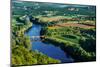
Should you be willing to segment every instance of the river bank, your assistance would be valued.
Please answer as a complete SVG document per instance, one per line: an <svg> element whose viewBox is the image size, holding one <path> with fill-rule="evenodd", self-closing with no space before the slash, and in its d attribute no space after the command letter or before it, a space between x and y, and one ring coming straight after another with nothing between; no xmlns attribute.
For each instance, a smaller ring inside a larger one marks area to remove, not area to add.
<svg viewBox="0 0 100 67"><path fill-rule="evenodd" d="M53 58L49 57L46 55L42 53L35 50L33 50L35 51L31 50L32 46L31 42L30 37L25 34L27 30L30 30L28 29L32 27L32 23L26 23L28 24L23 24L19 25L15 24L12 29L12 37L11 42L12 40L11 44L12 54L11 63L12 61L12 67L14 66L15 67L16 66L29 65L44 64L49 64L60 63L60 61Z"/></svg>
<svg viewBox="0 0 100 67"><path fill-rule="evenodd" d="M53 45L54 44L46 43L42 42L40 35L41 37L41 31L43 27L40 26L42 25L33 24L32 28L28 31L27 35L29 36L32 41L31 40L32 46L32 50L34 51L35 50L39 50L37 51L41 52L46 55L55 59L57 59L61 61L62 63L67 62L73 62L73 60L68 54L61 50L62 49ZM35 36L34 37L34 38L31 37Z"/></svg>
<svg viewBox="0 0 100 67"><path fill-rule="evenodd" d="M95 30L91 29L86 29L71 27L63 27L65 28L61 27L63 28L57 28L53 29L45 28L41 31L43 36L45 36L44 41L44 43L51 43L56 46L61 48L64 52L69 54L73 59L74 57L74 62L80 62L91 61L95 61L95 50L96 49L92 50L88 48L88 46L90 44L92 45L90 46L89 47L92 47L92 49L96 47L94 46L95 44L95 39L93 39L90 37L86 35L83 36L82 34L83 34L83 30L84 32L84 33L88 33L86 32L84 31L88 31L92 32L92 34L91 34L88 32L89 36L90 35L93 35L95 34ZM84 42L84 46L87 48L85 48L82 46L80 45L83 45ZM72 33L75 32L77 33ZM80 32L81 30L82 32ZM80 33L81 35L79 35ZM92 36L94 37L96 36ZM86 44L87 42L87 46ZM92 42L94 43L91 43ZM90 51L87 51L88 50Z"/></svg>

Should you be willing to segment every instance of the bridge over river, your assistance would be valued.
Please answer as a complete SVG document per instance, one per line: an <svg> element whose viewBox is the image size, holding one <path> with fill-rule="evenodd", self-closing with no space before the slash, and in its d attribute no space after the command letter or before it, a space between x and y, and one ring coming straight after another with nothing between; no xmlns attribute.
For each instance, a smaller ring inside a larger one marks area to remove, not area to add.
<svg viewBox="0 0 100 67"><path fill-rule="evenodd" d="M41 39L46 37L44 36L32 36L30 37L31 41L43 41L43 39Z"/></svg>

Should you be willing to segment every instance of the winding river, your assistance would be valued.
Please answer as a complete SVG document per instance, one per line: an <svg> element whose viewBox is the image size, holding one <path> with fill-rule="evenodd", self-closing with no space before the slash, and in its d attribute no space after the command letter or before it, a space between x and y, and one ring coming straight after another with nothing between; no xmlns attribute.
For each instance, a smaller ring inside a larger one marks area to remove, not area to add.
<svg viewBox="0 0 100 67"><path fill-rule="evenodd" d="M71 57L58 47L53 45L53 44L46 43L42 42L40 37L40 33L42 26L40 25L33 24L33 25L26 34L30 37L32 45L32 50L37 50L42 53L46 55L55 59L57 59L61 61L62 63L69 62L73 62L73 59Z"/></svg>

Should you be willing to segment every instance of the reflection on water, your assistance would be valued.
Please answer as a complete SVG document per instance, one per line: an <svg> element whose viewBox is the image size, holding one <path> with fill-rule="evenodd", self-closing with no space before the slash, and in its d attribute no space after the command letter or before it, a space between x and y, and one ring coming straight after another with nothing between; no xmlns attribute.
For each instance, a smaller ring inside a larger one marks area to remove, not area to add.
<svg viewBox="0 0 100 67"><path fill-rule="evenodd" d="M27 35L31 37L30 38L32 41L31 40L32 44L32 50L38 50L38 51L43 53L44 54L48 55L50 57L60 60L62 63L67 62L73 62L73 60L69 55L65 54L65 52L60 49L60 48L55 46L52 44L47 44L46 42L46 44L41 41L40 37L41 25L36 25L34 24L31 29L27 32ZM33 40L34 40L34 41L33 42Z"/></svg>

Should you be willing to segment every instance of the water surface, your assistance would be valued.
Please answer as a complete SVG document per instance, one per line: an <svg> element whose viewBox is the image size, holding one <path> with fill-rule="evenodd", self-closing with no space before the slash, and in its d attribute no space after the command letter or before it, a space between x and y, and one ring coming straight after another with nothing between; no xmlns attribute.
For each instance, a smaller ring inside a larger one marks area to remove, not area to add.
<svg viewBox="0 0 100 67"><path fill-rule="evenodd" d="M37 50L42 53L46 55L55 59L57 59L61 61L62 63L67 62L73 62L73 59L71 57L58 47L53 45L54 44L44 43L42 42L40 38L41 25L38 25L34 24L31 29L27 32L27 35L31 37L30 38L32 43L32 50Z"/></svg>

